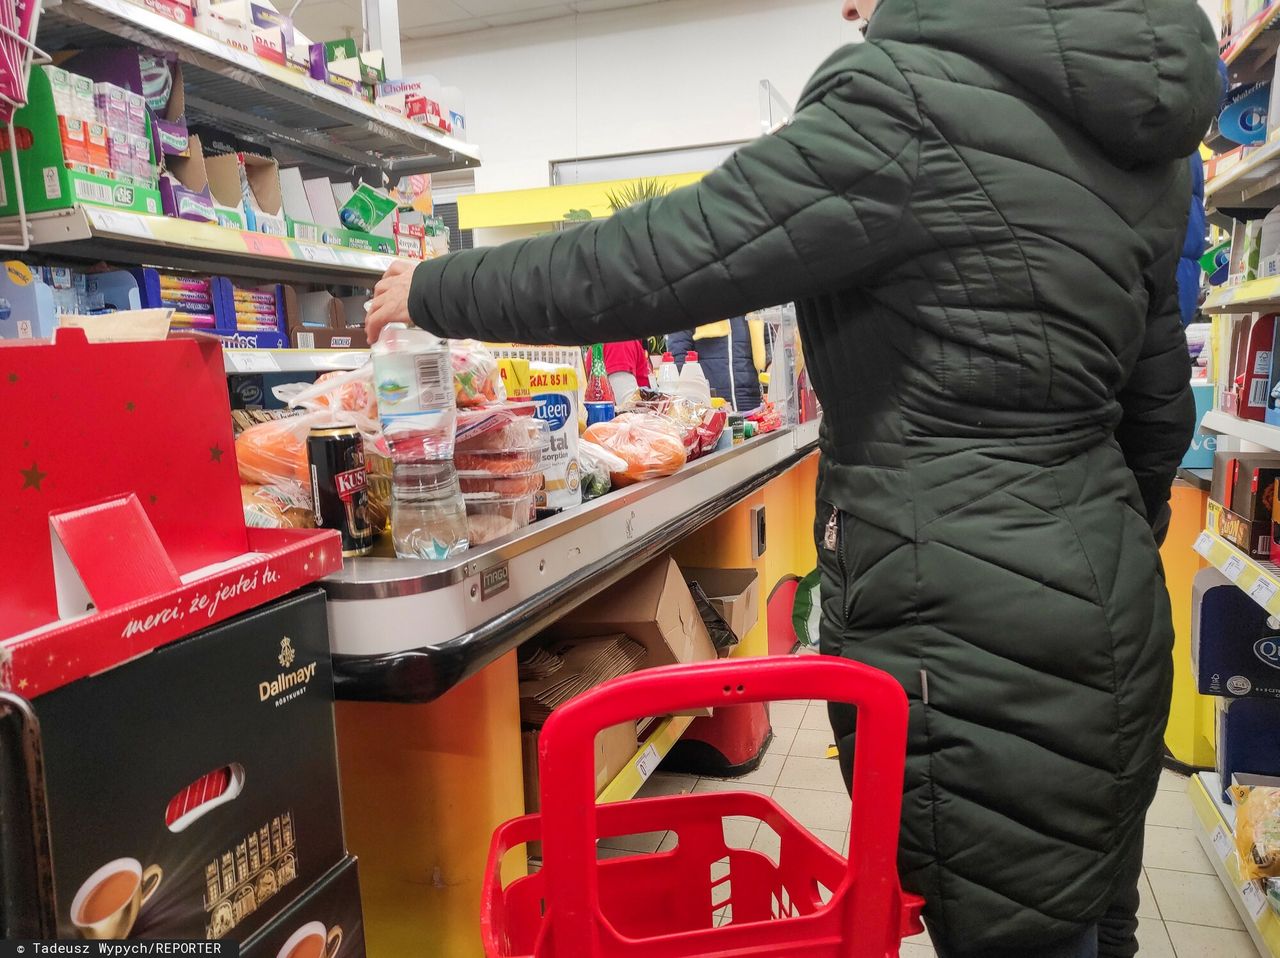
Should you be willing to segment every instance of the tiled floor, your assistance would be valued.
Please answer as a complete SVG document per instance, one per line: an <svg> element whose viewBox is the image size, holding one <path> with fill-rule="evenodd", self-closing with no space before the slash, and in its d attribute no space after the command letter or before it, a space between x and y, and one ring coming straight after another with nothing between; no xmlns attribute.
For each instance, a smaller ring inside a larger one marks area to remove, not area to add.
<svg viewBox="0 0 1280 958"><path fill-rule="evenodd" d="M1185 779L1166 772L1148 818L1140 930L1141 958L1254 958L1256 950L1194 835ZM847 852L849 811L835 761L825 758L831 738L823 703L789 702L772 705L774 740L757 771L731 781L658 773L650 779L641 795L738 789L770 794L808 828L834 848ZM727 830L730 845L767 850L777 847L778 837L767 827L745 819L731 821ZM666 833L657 833L601 843L601 856L654 851L671 840ZM931 958L935 954L926 937L905 944L901 958Z"/></svg>

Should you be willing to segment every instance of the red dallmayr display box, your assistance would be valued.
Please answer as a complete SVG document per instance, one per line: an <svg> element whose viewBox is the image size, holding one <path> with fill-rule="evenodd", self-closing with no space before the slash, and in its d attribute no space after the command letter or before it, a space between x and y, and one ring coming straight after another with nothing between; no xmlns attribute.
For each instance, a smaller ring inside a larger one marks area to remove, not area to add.
<svg viewBox="0 0 1280 958"><path fill-rule="evenodd" d="M286 594L341 567L341 542L336 531L248 529L244 523L222 352L218 343L189 336L154 342L89 344L81 331L63 329L54 344L0 345L0 598L0 686L29 698L118 664Z"/></svg>

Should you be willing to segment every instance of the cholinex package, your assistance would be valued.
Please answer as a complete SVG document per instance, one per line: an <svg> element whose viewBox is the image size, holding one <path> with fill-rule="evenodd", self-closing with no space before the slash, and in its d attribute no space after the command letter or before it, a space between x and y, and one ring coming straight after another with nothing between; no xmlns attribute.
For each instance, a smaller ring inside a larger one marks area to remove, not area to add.
<svg viewBox="0 0 1280 958"><path fill-rule="evenodd" d="M1270 626L1268 613L1216 569L1206 569L1197 574L1193 584L1192 653L1198 691L1202 694L1232 698L1257 697L1280 698L1280 629Z"/></svg>

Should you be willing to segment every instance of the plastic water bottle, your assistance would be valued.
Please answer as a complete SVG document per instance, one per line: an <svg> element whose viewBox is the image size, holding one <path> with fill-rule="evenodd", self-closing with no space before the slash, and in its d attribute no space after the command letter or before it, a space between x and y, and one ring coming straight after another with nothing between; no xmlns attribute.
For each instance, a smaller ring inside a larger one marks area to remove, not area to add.
<svg viewBox="0 0 1280 958"><path fill-rule="evenodd" d="M394 324L386 327L371 350L380 418L393 463L391 518L392 534L397 556L410 558L443 559L465 550L468 544L466 511L452 460L456 421L456 410L451 357L448 342L420 329Z"/></svg>
<svg viewBox="0 0 1280 958"><path fill-rule="evenodd" d="M669 352L664 352L657 374L657 388L659 392L675 396L678 392L680 374L675 364L673 355Z"/></svg>
<svg viewBox="0 0 1280 958"><path fill-rule="evenodd" d="M465 551L470 543L466 509L455 470L451 462L433 462L420 464L395 464L392 481L391 532L397 556L410 558L443 559Z"/></svg>
<svg viewBox="0 0 1280 958"><path fill-rule="evenodd" d="M691 351L686 354L686 360L683 367L680 371L678 385L676 392L681 397L708 407L711 405L710 387L698 359L698 353Z"/></svg>

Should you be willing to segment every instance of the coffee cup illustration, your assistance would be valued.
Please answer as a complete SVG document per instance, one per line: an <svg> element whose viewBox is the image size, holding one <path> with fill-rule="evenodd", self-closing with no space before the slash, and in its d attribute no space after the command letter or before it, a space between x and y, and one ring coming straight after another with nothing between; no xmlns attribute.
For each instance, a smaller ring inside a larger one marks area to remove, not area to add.
<svg viewBox="0 0 1280 958"><path fill-rule="evenodd" d="M127 938L132 930L141 908L152 896L160 883L163 873L159 865L152 865L144 869L138 860L131 858L121 858L101 866L82 885L74 897L71 906L71 920L82 937L94 940L119 940Z"/></svg>
<svg viewBox="0 0 1280 958"><path fill-rule="evenodd" d="M341 945L343 933L339 925L327 930L324 922L312 921L298 928L278 951L277 958L335 958Z"/></svg>

